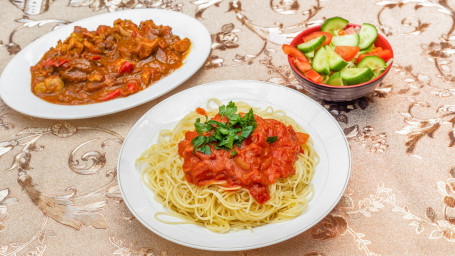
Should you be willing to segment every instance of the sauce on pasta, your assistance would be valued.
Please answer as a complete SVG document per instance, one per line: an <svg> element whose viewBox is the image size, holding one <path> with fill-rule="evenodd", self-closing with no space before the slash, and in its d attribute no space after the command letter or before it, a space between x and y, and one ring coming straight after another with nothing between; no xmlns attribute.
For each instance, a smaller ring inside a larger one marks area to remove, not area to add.
<svg viewBox="0 0 455 256"><path fill-rule="evenodd" d="M169 224L191 223L205 226L211 231L225 233L233 230L248 229L269 223L274 223L289 220L298 216L308 207L313 195L313 187L311 183L319 158L312 140L302 127L283 111L267 107L263 109L255 108L243 102L239 102L222 105L218 99L209 99L206 105L207 109L199 108L190 112L179 121L172 130L164 129L160 131L157 143L152 145L141 154L136 163L141 172L141 178L144 184L155 193L157 201L170 210L155 213L155 217L158 221ZM160 216L177 217L182 221L169 220Z"/></svg>
<svg viewBox="0 0 455 256"><path fill-rule="evenodd" d="M237 188L246 188L258 203L263 204L271 198L268 189L268 185L274 184L278 178L284 178L295 173L294 164L298 159L299 154L303 152L302 146L307 142L309 135L301 132L296 132L291 126L274 119L266 119L255 115L257 126L251 135L240 144L234 146L232 150L216 149L216 146L210 144L211 150L211 154L206 154L198 151L194 151L193 139L200 135L195 131L189 131L185 133L185 138L178 144L178 153L183 159L183 168L187 181L196 185L201 186L213 184L218 184L224 187ZM226 117L221 118L218 113L213 119L216 121L227 122ZM231 151L235 150L236 154L232 156ZM204 113L201 110L197 113Z"/></svg>

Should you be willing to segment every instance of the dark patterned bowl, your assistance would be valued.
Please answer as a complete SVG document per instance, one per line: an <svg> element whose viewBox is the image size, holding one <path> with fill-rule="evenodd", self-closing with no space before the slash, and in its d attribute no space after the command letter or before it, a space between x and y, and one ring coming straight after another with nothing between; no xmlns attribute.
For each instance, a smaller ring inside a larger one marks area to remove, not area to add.
<svg viewBox="0 0 455 256"><path fill-rule="evenodd" d="M304 88L306 90L317 97L325 100L338 102L343 101L348 101L356 99L366 95L374 91L374 90L381 82L391 69L392 62L382 74L373 80L361 84L346 86L333 86L320 83L316 83L310 80L300 73L300 72L293 64L290 57L288 57L289 63L297 79ZM320 25L303 31L292 40L291 45L296 46L304 41L302 38L316 31L320 31ZM393 57L393 51L391 46L387 40L381 35L379 34L374 44L378 47L382 47L382 49L389 49ZM360 27L360 25L350 24L346 27Z"/></svg>

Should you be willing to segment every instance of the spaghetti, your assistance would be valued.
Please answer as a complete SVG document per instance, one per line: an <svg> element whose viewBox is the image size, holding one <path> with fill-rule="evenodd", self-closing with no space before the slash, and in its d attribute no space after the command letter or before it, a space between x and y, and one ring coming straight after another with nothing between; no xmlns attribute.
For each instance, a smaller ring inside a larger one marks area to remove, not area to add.
<svg viewBox="0 0 455 256"><path fill-rule="evenodd" d="M284 221L297 217L307 208L312 196L313 189L310 183L320 156L315 152L311 138L306 143L301 145L302 150L298 154L297 159L293 165L293 174L279 179L266 187L270 198L263 202L258 202L246 187L238 185L227 186L225 181L215 182L201 186L196 185L188 181L183 170L183 161L179 154L179 143L184 140L187 132L194 130L194 122L202 116L195 111L192 111L179 121L173 130L162 130L159 135L159 141L148 149L137 159L136 164L143 170L141 175L143 183L155 193L157 200L171 211L156 214L157 219L163 222L173 224L187 223L200 224L215 232L223 233L239 229L248 229L265 224ZM297 132L305 132L302 128L282 111L268 107L264 109L253 108L254 114L264 119L273 119L290 126ZM221 102L212 98L207 104L208 108L207 115L214 117L217 109L209 107L215 104L220 107ZM171 222L160 219L160 215L168 215L182 218L183 222ZM236 104L240 112L246 113L251 107L245 103L237 102Z"/></svg>

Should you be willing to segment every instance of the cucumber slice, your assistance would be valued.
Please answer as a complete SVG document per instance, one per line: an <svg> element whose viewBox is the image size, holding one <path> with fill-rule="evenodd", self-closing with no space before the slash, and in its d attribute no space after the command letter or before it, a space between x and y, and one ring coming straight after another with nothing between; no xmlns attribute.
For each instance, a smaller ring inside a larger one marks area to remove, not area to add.
<svg viewBox="0 0 455 256"><path fill-rule="evenodd" d="M333 73L329 78L326 83L327 84L329 85L342 86L344 85L343 81L341 77L341 72L335 72L337 73Z"/></svg>
<svg viewBox="0 0 455 256"><path fill-rule="evenodd" d="M359 34L360 38L360 42L358 46L359 46L361 50L368 48L368 47L374 43L378 35L377 29L375 26L368 23L363 23Z"/></svg>
<svg viewBox="0 0 455 256"><path fill-rule="evenodd" d="M315 71L322 75L326 75L330 74L330 68L325 47L321 47L315 54L314 59L313 57L312 67Z"/></svg>
<svg viewBox="0 0 455 256"><path fill-rule="evenodd" d="M342 69L348 65L348 62L347 62L332 49L331 47L327 46L326 47L327 56L328 60L330 69L334 71L338 71Z"/></svg>
<svg viewBox="0 0 455 256"><path fill-rule="evenodd" d="M308 59L312 59L313 58L315 53L313 52L315 51L310 51L312 52L304 53L304 54Z"/></svg>
<svg viewBox="0 0 455 256"><path fill-rule="evenodd" d="M328 19L322 24L321 29L321 31L328 32L332 34L333 35L335 35L338 30L344 29L349 22L349 21L340 17L333 17Z"/></svg>
<svg viewBox="0 0 455 256"><path fill-rule="evenodd" d="M298 48L301 52L306 53L313 51L319 47L323 43L326 38L324 35L317 38L311 40L305 43L300 43L302 44L297 45L297 50Z"/></svg>
<svg viewBox="0 0 455 256"><path fill-rule="evenodd" d="M369 68L374 71L385 68L387 66L385 62L382 58L375 56L367 56L362 59L357 66L359 68Z"/></svg>
<svg viewBox="0 0 455 256"><path fill-rule="evenodd" d="M351 35L338 36L334 36L332 39L331 43L336 46L358 46L360 41L360 38L358 34L349 34Z"/></svg>
<svg viewBox="0 0 455 256"><path fill-rule="evenodd" d="M371 44L370 46L363 50L360 50L358 54L358 55L370 52L372 50L375 48L374 44Z"/></svg>
<svg viewBox="0 0 455 256"><path fill-rule="evenodd" d="M363 83L368 81L374 77L374 72L369 68L346 68L339 73L341 73L341 77L345 85L354 85Z"/></svg>

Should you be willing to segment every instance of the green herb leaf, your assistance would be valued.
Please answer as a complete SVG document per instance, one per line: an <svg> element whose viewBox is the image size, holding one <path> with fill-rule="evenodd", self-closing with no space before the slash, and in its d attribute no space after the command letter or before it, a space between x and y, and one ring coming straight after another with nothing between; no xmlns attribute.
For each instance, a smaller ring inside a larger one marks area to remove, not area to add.
<svg viewBox="0 0 455 256"><path fill-rule="evenodd" d="M194 123L196 131L199 135L202 135L203 132L208 132L215 128L214 127L206 122L202 123L200 122L200 118L197 118L195 123Z"/></svg>
<svg viewBox="0 0 455 256"><path fill-rule="evenodd" d="M278 139L278 137L276 136L271 136L267 138L266 141L270 144L271 144L277 141Z"/></svg>
<svg viewBox="0 0 455 256"><path fill-rule="evenodd" d="M206 139L206 137L202 136L198 136L196 137L192 140L191 144L194 145L193 152L194 153L196 149L205 143Z"/></svg>
<svg viewBox="0 0 455 256"><path fill-rule="evenodd" d="M255 129L257 125L254 116L252 108L251 110L250 108L249 112L244 115L243 118L241 118L240 122L242 126L247 126L251 125L254 126Z"/></svg>
<svg viewBox="0 0 455 256"><path fill-rule="evenodd" d="M234 150L232 150L231 153L231 158L235 156L238 152Z"/></svg>
<svg viewBox="0 0 455 256"><path fill-rule="evenodd" d="M222 140L224 135L220 132L220 129L215 129L215 131L214 138L219 141L220 141Z"/></svg>
<svg viewBox="0 0 455 256"><path fill-rule="evenodd" d="M200 152L201 152L205 154L209 154L210 156L211 152L210 147L206 144L202 146L198 149L196 150Z"/></svg>
<svg viewBox="0 0 455 256"><path fill-rule="evenodd" d="M225 116L229 119L235 114L237 110L237 106L235 106L234 102L230 101L227 106L223 105L219 107L219 113L221 116Z"/></svg>
<svg viewBox="0 0 455 256"><path fill-rule="evenodd" d="M229 132L224 139L219 142L218 145L219 147L223 146L227 148L228 149L233 149L234 139L237 134L236 133L238 132L237 129L233 129L235 130L230 130Z"/></svg>
<svg viewBox="0 0 455 256"><path fill-rule="evenodd" d="M192 144L194 145L193 152L198 151L207 154L212 154L208 144L213 144L216 149L224 149L228 151L233 149L234 145L241 146L243 140L250 137L257 125L252 109L242 117L240 114L236 114L237 106L231 101L226 105L219 106L219 113L221 117L227 117L228 121L222 122L214 120L207 120L203 123L202 124L200 118L196 119L195 126L196 131L200 136L194 138ZM237 154L234 149L230 154Z"/></svg>
<svg viewBox="0 0 455 256"><path fill-rule="evenodd" d="M254 129L254 127L252 126L247 126L243 128L241 133L240 136L245 139L249 137L252 133Z"/></svg>
<svg viewBox="0 0 455 256"><path fill-rule="evenodd" d="M215 128L214 126L216 126L218 128L224 128L229 129L231 126L229 124L220 122L214 120L210 120L206 123L208 124Z"/></svg>
<svg viewBox="0 0 455 256"><path fill-rule="evenodd" d="M231 117L229 119L231 125L236 125L238 122L239 124L241 120L241 116L238 114L236 114Z"/></svg>
<svg viewBox="0 0 455 256"><path fill-rule="evenodd" d="M217 129L219 130L219 132L224 135L226 135L230 132L229 131L227 128L221 127Z"/></svg>

